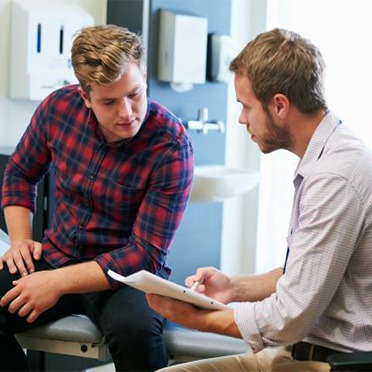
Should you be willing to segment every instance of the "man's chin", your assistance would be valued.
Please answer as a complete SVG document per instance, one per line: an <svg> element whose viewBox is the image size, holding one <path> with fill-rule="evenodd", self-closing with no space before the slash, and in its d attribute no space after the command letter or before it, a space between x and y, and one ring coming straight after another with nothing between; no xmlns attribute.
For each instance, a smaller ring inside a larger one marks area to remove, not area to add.
<svg viewBox="0 0 372 372"><path fill-rule="evenodd" d="M263 145L258 145L260 150L263 154L268 154L273 152L277 150L279 148L275 148Z"/></svg>
<svg viewBox="0 0 372 372"><path fill-rule="evenodd" d="M130 126L117 131L116 134L116 136L124 140L124 139L128 139L132 138L139 132L140 128L139 124L134 126Z"/></svg>

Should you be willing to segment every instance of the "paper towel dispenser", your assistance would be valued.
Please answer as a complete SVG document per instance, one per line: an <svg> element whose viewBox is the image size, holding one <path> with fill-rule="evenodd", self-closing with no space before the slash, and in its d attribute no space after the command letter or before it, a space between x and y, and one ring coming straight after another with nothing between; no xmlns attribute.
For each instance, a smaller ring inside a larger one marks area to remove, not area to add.
<svg viewBox="0 0 372 372"><path fill-rule="evenodd" d="M161 8L160 13L158 68L158 80L165 82L169 82L173 88L178 91L186 91L191 89L194 84L201 84L206 82L207 43L208 35L208 18L182 13L177 13Z"/></svg>
<svg viewBox="0 0 372 372"><path fill-rule="evenodd" d="M87 12L75 4L44 0L13 0L11 19L10 70L10 97L14 99L42 100L49 93L67 84L78 82L72 70L70 51L74 33L85 26L90 26L94 24L94 18Z"/></svg>
<svg viewBox="0 0 372 372"><path fill-rule="evenodd" d="M207 62L208 66L207 71L207 76L208 80L218 82L223 82L228 83L231 79L232 75L229 69L230 63L235 56L236 52L236 47L231 36L227 35L211 34L208 36L209 44L209 53Z"/></svg>

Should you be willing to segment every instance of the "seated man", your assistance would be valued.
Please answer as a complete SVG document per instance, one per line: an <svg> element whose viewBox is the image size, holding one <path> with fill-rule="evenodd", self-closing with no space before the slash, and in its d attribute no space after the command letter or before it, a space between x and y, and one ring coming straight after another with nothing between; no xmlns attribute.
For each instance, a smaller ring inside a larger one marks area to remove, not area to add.
<svg viewBox="0 0 372 372"><path fill-rule="evenodd" d="M300 159L294 178L295 193L289 232L287 260L285 266L262 275L230 277L213 268L201 268L185 281L188 286L201 282L197 290L225 303L242 302L236 310L207 311L198 309L185 303L154 295L148 295L150 306L164 316L187 327L243 338L252 351L245 354L191 363L165 370L175 371L329 371L327 357L334 352L370 351L372 343L372 297L370 293L372 285L372 156L363 144L327 107L323 91L323 77L324 63L320 52L312 43L296 34L285 30L275 29L259 35L247 45L231 63L230 68L235 74L236 97L242 106L239 122L245 126L250 136L264 154L280 149L285 149L297 155Z"/></svg>
<svg viewBox="0 0 372 372"><path fill-rule="evenodd" d="M160 104L147 99L146 70L142 45L138 36L124 28L110 25L84 28L75 39L72 48L72 65L80 84L64 87L49 95L36 110L26 131L7 165L4 179L2 199L11 245L0 261L0 370L24 371L28 368L24 354L13 334L75 312L87 314L102 332L107 341L116 369L122 371L151 371L167 365L168 357L162 337L163 318L149 308L144 294L130 287L124 286L107 275L108 268L126 275L145 269L167 279L171 273L166 263L170 247L186 206L191 186L193 169L193 149L186 131L179 119ZM35 207L36 184L52 167L54 176L56 209L51 227L47 230L41 243L34 241L31 232L31 217Z"/></svg>

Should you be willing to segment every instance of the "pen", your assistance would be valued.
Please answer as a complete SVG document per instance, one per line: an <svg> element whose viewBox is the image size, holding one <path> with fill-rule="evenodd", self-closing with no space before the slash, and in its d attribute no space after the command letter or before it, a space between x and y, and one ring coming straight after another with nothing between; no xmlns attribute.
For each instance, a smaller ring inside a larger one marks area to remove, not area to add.
<svg viewBox="0 0 372 372"><path fill-rule="evenodd" d="M195 281L193 285L192 285L190 289L191 291L195 291L199 285L200 283L200 281Z"/></svg>

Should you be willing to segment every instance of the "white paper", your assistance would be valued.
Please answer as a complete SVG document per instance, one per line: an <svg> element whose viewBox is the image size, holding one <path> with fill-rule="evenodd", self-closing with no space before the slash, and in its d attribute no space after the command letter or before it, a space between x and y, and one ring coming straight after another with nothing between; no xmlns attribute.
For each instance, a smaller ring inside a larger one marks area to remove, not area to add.
<svg viewBox="0 0 372 372"><path fill-rule="evenodd" d="M197 292L190 290L190 288L185 287L164 279L149 272L144 270L142 270L126 277L119 274L109 269L108 273L112 278L144 292L162 295L190 303L200 308L216 310L227 309L230 307L222 303Z"/></svg>
<svg viewBox="0 0 372 372"><path fill-rule="evenodd" d="M0 228L0 256L1 256L8 250L9 246L9 238L7 234L2 230Z"/></svg>

